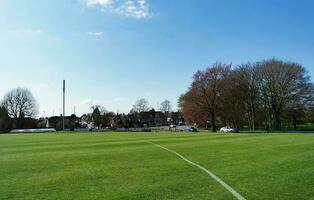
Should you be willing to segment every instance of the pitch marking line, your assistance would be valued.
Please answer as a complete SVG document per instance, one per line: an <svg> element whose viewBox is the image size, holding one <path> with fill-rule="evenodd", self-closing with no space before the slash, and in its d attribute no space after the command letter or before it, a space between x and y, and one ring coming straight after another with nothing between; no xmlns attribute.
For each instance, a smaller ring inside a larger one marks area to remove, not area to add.
<svg viewBox="0 0 314 200"><path fill-rule="evenodd" d="M188 163L204 171L205 172L211 177L219 183L226 189L235 197L239 200L246 200L246 199L231 187L218 177L207 169L202 166L191 161L186 158L180 154L172 150L155 143L148 141L147 142L155 146L163 149L176 155Z"/></svg>

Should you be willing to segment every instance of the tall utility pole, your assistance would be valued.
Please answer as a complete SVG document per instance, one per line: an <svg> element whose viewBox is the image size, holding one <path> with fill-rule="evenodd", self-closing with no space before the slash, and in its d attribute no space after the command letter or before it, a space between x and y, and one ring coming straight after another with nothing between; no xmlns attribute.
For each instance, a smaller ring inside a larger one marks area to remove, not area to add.
<svg viewBox="0 0 314 200"><path fill-rule="evenodd" d="M62 125L63 123L63 131L65 128L65 89L66 91L65 84L65 80L63 80L63 120L62 118L63 122Z"/></svg>

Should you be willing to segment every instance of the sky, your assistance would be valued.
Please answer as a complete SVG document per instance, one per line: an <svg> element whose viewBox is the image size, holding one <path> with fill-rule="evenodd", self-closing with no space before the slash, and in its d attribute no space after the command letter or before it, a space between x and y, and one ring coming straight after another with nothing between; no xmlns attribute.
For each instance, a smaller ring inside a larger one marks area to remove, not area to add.
<svg viewBox="0 0 314 200"><path fill-rule="evenodd" d="M150 106L155 107L165 99L169 99L176 110L178 96L187 90L192 80L193 73L200 69L204 69L217 61L231 63L235 66L249 61L253 62L273 57L302 64L314 78L314 0L262 0L109 0L0 0L0 98L15 87L25 87L31 90L39 105L39 116L60 115L62 106L62 80L65 79L67 84L66 105L66 115L72 114L76 106L76 114L80 115L90 111L90 106L97 104L103 105L107 110L117 112L129 112L136 99L145 98L150 102Z"/></svg>

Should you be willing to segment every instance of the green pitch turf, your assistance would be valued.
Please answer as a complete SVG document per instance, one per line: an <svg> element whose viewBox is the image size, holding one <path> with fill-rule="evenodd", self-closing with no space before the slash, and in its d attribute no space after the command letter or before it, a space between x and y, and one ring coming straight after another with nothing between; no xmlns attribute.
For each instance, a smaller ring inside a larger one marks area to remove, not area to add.
<svg viewBox="0 0 314 200"><path fill-rule="evenodd" d="M129 200L152 199L217 199L226 200L235 198L232 194L201 170L189 164L177 156L146 141L153 142L175 151L190 160L208 169L247 199L280 199L284 200L293 199L314 199L314 134L236 134L224 135L208 133L187 134L181 133L59 133L49 134L40 134L0 135L0 199L27 199L31 200L44 199L58 200L79 199L122 199Z"/></svg>

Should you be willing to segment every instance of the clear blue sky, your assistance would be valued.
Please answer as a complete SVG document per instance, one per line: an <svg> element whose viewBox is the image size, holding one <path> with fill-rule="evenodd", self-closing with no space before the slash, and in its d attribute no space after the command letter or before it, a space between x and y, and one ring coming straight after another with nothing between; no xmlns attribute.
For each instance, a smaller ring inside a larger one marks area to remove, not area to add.
<svg viewBox="0 0 314 200"><path fill-rule="evenodd" d="M314 78L314 1L310 0L287 1L283 0L265 0L261 1L247 0L92 0L0 0L0 67L1 71L0 92L1 97L12 88L20 86L29 88L37 99L40 107L40 115L60 114L62 98L62 80L67 79L67 114L71 114L76 104L78 115L88 111L91 104L100 104L112 111L128 112L136 100L142 97L147 98L152 106L156 107L157 103L165 99L171 100L175 108L178 96L186 91L196 70L205 68L217 61L236 64L275 57L286 60L298 62L306 67Z"/></svg>

